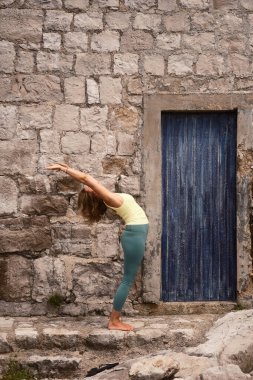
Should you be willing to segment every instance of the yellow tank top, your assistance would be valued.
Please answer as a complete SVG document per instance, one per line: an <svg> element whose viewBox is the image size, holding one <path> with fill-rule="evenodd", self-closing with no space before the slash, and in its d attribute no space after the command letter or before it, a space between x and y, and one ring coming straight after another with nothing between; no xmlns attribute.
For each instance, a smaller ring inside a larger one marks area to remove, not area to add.
<svg viewBox="0 0 253 380"><path fill-rule="evenodd" d="M114 210L124 221L126 225L130 225L147 224L149 223L148 219L143 209L139 206L135 200L131 195L123 193L117 193L123 200L123 204L119 207L115 208L107 205L106 206Z"/></svg>

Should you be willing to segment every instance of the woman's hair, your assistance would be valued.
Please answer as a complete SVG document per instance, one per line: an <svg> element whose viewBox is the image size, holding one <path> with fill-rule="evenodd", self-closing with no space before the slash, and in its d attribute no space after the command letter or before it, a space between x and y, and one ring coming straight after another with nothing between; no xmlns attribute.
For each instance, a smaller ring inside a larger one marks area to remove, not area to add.
<svg viewBox="0 0 253 380"><path fill-rule="evenodd" d="M105 213L108 207L104 204L103 200L97 197L92 193L82 190L79 192L78 199L78 209L82 216L87 219L91 223L99 221Z"/></svg>

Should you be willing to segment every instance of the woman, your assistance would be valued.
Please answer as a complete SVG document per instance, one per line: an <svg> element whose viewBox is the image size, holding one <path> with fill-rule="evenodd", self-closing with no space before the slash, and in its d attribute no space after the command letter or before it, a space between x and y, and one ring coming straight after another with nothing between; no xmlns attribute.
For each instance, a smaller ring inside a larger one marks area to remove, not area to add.
<svg viewBox="0 0 253 380"><path fill-rule="evenodd" d="M84 184L84 187L79 194L78 201L78 206L81 214L91 222L99 221L108 208L113 209L124 221L126 226L121 238L121 242L124 253L124 275L115 295L113 305L113 309L109 319L108 328L114 330L119 330L128 331L133 330L133 326L123 323L120 318L121 311L142 260L144 254L146 238L148 231L148 220L146 215L142 208L137 204L131 195L122 193L114 193L110 191L90 175L71 168L67 164L50 164L46 169L53 170L59 170L63 171L78 181Z"/></svg>

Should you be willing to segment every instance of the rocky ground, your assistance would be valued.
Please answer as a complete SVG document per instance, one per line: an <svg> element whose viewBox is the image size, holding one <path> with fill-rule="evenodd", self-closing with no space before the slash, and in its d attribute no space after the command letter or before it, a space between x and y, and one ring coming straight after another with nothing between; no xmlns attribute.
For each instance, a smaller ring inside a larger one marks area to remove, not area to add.
<svg viewBox="0 0 253 380"><path fill-rule="evenodd" d="M230 380L253 378L250 374L253 370L253 309L228 313L224 316L213 314L191 315L177 315L124 318L128 323L132 323L135 327L134 332L109 331L106 327L107 318L103 317L57 318L35 317L0 318L0 374L4 375L13 360L19 363L36 377L42 379L71 379L80 380L91 374L91 369L97 369L103 365L121 363L116 366L94 375L88 378L104 380L147 379L153 380L178 378L183 379L204 379Z"/></svg>

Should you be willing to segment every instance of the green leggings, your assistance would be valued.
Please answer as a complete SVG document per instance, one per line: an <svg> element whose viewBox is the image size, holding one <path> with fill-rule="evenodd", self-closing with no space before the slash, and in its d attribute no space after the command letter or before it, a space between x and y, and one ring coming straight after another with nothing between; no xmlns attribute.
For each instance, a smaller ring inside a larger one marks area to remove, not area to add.
<svg viewBox="0 0 253 380"><path fill-rule="evenodd" d="M123 278L118 288L114 298L113 306L115 311L121 311L133 283L138 269L144 256L145 246L148 230L148 224L143 224L141 225L126 225L125 229L121 237L121 243L124 253L124 273Z"/></svg>

